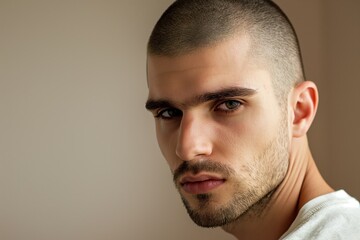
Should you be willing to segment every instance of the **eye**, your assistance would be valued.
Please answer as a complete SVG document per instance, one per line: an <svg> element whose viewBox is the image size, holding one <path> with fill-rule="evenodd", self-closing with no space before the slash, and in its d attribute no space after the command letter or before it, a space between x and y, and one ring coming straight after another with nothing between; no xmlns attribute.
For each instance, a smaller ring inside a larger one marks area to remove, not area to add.
<svg viewBox="0 0 360 240"><path fill-rule="evenodd" d="M235 100L227 100L216 106L215 111L230 112L237 110L241 105L242 107L242 102Z"/></svg>
<svg viewBox="0 0 360 240"><path fill-rule="evenodd" d="M173 108L167 108L169 109L165 109L158 112L158 114L154 117L168 120L176 117L182 116L182 112L180 110Z"/></svg>

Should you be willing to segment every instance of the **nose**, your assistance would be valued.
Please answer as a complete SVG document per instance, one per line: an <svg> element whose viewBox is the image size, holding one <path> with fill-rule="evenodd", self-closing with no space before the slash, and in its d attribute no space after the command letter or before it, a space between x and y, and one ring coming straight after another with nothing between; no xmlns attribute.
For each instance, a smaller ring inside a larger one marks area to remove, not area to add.
<svg viewBox="0 0 360 240"><path fill-rule="evenodd" d="M210 126L205 119L196 118L195 116L185 115L185 113L182 117L181 124L180 124L178 136L176 148L176 153L179 158L185 161L193 160L211 155L212 151L212 144L210 136Z"/></svg>

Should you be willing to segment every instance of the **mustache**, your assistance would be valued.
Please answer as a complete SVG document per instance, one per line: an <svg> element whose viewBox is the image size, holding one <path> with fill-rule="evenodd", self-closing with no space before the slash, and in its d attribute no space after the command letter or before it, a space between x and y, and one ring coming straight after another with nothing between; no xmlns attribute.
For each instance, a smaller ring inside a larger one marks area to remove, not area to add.
<svg viewBox="0 0 360 240"><path fill-rule="evenodd" d="M226 165L221 163L215 162L211 160L204 160L196 162L186 161L182 162L178 168L174 171L173 176L173 180L175 184L177 183L180 177L186 173L191 173L194 175L198 174L199 172L204 171L216 173L220 173L222 176L227 177L233 174L234 174L234 170Z"/></svg>

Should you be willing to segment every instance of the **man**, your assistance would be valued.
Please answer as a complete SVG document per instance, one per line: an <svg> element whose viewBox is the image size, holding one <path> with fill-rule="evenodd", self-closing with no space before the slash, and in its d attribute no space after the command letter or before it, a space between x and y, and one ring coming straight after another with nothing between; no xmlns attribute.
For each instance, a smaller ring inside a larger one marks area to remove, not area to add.
<svg viewBox="0 0 360 240"><path fill-rule="evenodd" d="M158 21L150 37L148 45L148 61L147 68L149 95L146 107L155 117L157 138L161 151L168 163L173 174L173 179L190 216L196 224L205 227L220 227L240 239L360 239L360 213L359 202L342 191L334 191L321 177L310 152L306 134L315 116L318 103L318 93L315 83L305 80L297 37L287 17L273 2L265 0L177 0L169 7Z"/></svg>

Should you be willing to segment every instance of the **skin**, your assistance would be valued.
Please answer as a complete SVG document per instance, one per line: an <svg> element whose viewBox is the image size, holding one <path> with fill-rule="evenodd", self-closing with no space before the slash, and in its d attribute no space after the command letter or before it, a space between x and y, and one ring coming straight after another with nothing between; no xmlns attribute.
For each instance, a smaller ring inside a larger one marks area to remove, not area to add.
<svg viewBox="0 0 360 240"><path fill-rule="evenodd" d="M149 96L147 107L155 116L157 138L161 151L174 174L174 182L193 220L201 226L219 226L239 239L278 239L289 227L301 207L310 200L318 196L333 191L322 178L315 165L308 146L306 134L316 113L318 98L317 88L314 83L306 81L294 87L289 93L285 110L281 109L275 96L271 76L268 70L258 64L250 54L251 44L247 36L234 36L213 46L199 49L187 54L174 57L148 55L148 76ZM223 215L214 223L211 219ZM223 211L225 207L230 211Z"/></svg>

